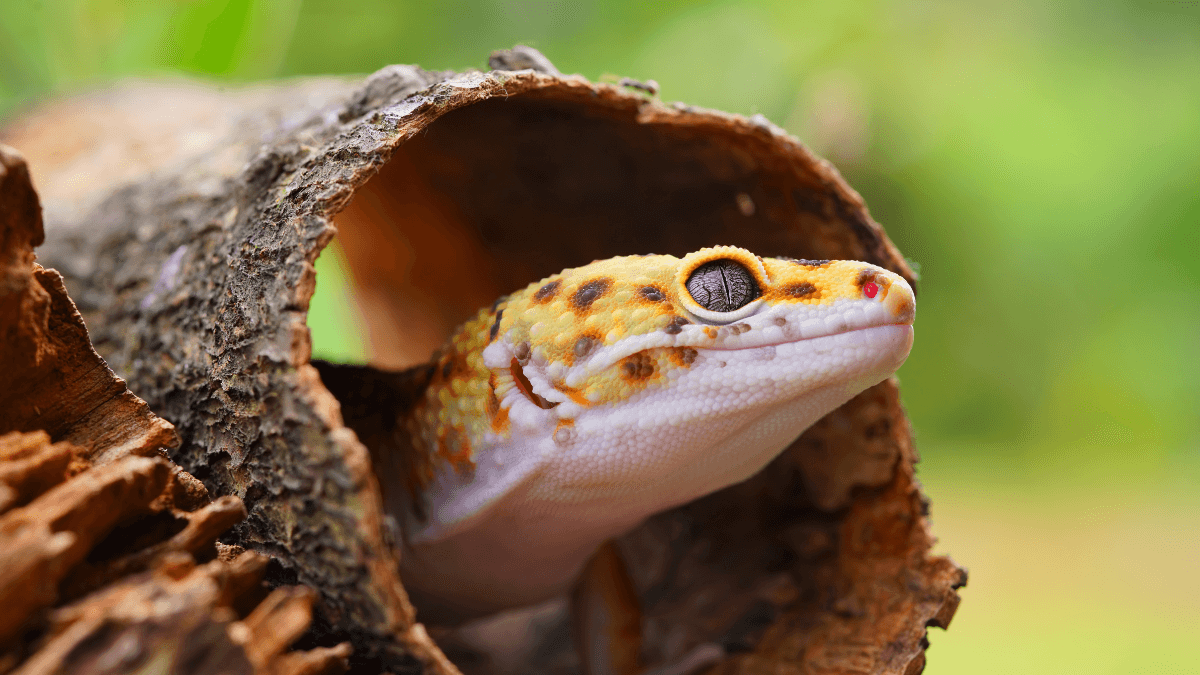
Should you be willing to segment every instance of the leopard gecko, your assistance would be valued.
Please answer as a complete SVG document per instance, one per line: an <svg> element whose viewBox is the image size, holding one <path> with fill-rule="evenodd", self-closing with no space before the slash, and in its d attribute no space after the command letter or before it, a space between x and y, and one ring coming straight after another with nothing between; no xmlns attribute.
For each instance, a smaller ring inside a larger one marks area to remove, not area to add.
<svg viewBox="0 0 1200 675"><path fill-rule="evenodd" d="M555 274L501 299L462 325L435 357L426 389L403 421L419 455L430 458L406 478L420 496L419 518L409 518L401 560L402 579L425 615L462 620L541 602L569 591L598 547L656 513L742 481L763 468L810 425L858 393L890 376L905 361L913 342L914 292L901 276L865 262L760 257L742 248L716 245L679 258L669 255L628 256L603 260Z"/></svg>

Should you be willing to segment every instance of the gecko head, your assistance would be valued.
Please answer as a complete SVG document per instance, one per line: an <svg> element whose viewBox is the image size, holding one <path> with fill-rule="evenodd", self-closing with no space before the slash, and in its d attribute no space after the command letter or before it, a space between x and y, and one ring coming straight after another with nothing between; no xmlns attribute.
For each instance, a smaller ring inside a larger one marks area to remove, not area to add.
<svg viewBox="0 0 1200 675"><path fill-rule="evenodd" d="M583 436L590 420L644 429L674 429L690 437L693 429L716 427L718 435L734 435L744 426L781 410L789 409L788 442L814 421L860 391L886 378L903 363L912 345L915 301L911 286L898 275L866 262L762 258L740 247L720 246L699 250L681 258L663 255L613 258L559 273L508 297L497 309L493 338L483 352L483 361L498 377L497 400L516 424L557 424L560 441Z"/></svg>
<svg viewBox="0 0 1200 675"><path fill-rule="evenodd" d="M666 389L680 390L693 384L691 374L710 371L709 384L774 390L781 377L800 387L814 387L840 379L858 382L857 372L878 382L902 364L911 346L915 301L911 287L901 276L863 262L758 257L743 248L720 246L699 250L680 259L672 256L632 256L600 261L555 275L509 297L502 305L494 325L496 336L485 352L487 366L502 371L519 367L516 390L546 410L548 404L571 404L559 414L581 407L613 406ZM778 391L787 397L800 390L791 385ZM853 338L823 339L865 331ZM751 363L774 363L760 371Z"/></svg>
<svg viewBox="0 0 1200 675"><path fill-rule="evenodd" d="M506 297L466 327L446 358L447 383L436 380L427 395L439 417L429 419L430 443L448 447L487 448L483 455L470 454L487 485L511 485L537 470L543 498L555 503L586 501L620 494L628 507L618 521L629 524L653 512L735 483L759 470L811 424L858 393L888 377L903 363L912 345L915 298L909 284L899 275L865 262L763 258L741 248L721 246L699 250L681 258L665 255L618 257L563 271ZM486 410L486 417L460 433L450 422L477 419L473 412ZM480 504L503 492L495 487L475 498ZM471 375L454 380L458 369ZM461 512L476 512L475 502Z"/></svg>
<svg viewBox="0 0 1200 675"><path fill-rule="evenodd" d="M501 558L519 550L524 559L497 560L519 578L537 577L524 601L537 601L565 587L599 542L626 531L651 514L739 482L761 469L814 421L898 369L910 350L916 300L903 277L864 262L762 258L740 248L719 245L678 258L664 255L614 258L563 271L504 298L463 326L429 369L431 380L410 421L414 444L441 458L424 490L426 520L408 541L429 546L429 571L406 567L410 579L441 574L448 552L489 551ZM492 563L492 553L468 555Z"/></svg>

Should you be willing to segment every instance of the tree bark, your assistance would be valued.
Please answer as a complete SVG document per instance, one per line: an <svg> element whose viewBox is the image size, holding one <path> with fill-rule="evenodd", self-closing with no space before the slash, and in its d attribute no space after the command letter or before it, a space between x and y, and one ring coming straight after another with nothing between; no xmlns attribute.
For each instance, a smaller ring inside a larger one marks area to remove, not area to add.
<svg viewBox="0 0 1200 675"><path fill-rule="evenodd" d="M210 112L205 128L165 116L158 125L163 151L146 160L144 173L62 187L76 162L47 159L47 240L41 260L63 272L104 358L156 412L174 424L182 443L169 454L217 495L239 496L250 514L227 542L265 553L282 563L270 579L309 586L320 593L313 644L352 641L355 664L393 672L455 671L417 622L396 571L394 522L382 509L380 481L363 441L352 429L359 401L343 410L312 367L306 313L316 283L313 262L336 233L348 258L361 311L369 318L374 363L391 367L421 362L457 322L499 295L566 267L623 253L684 253L704 246L733 243L764 255L868 260L917 281L894 246L837 171L769 121L657 101L639 87L592 83L527 58L494 62L530 66L522 71L435 73L408 66L388 66L360 83L326 80L279 83L223 94L199 90ZM917 673L923 668L926 626L947 626L967 575L947 558L932 557L925 501L912 477L916 454L894 379L870 389L821 421L756 478L652 519L619 542L645 606L650 661L672 661L699 644L717 642L731 652L715 672L748 674L783 665L807 673ZM36 168L38 142L79 104L69 102L41 111L9 128L7 143L26 143ZM88 99L92 118L128 114L128 100L154 100L149 84L125 87L122 98ZM543 649L529 657L528 672L567 671L573 664L568 650ZM204 140L183 148L173 140L189 133Z"/></svg>
<svg viewBox="0 0 1200 675"><path fill-rule="evenodd" d="M260 583L268 561L265 556L215 544L216 537L247 515L241 500L231 494L212 501L202 483L162 457L165 448L179 443L173 427L124 386L93 348L82 320L57 273L35 264L33 248L44 240L40 206L23 159L0 144L0 360L6 375L0 394L0 671L22 674L131 672L143 667L165 668L182 675L316 675L345 672L350 644L306 651L286 651L309 624L314 593L304 588L279 589L268 596Z"/></svg>

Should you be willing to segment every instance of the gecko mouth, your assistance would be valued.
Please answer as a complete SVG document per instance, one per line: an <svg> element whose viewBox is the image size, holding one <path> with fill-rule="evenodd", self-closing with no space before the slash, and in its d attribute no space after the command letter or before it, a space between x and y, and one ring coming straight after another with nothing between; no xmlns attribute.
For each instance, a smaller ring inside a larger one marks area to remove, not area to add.
<svg viewBox="0 0 1200 675"><path fill-rule="evenodd" d="M535 392L531 383L525 374L518 359L514 357L511 361L510 372L513 377L518 390L523 395L539 408L548 410L557 406L560 402L552 402L543 397Z"/></svg>
<svg viewBox="0 0 1200 675"><path fill-rule="evenodd" d="M891 321L872 321L863 315L857 322L853 317L839 316L835 323L810 319L802 322L787 321L782 317L777 317L760 326L752 326L745 321L720 327L712 334L705 330L703 339L680 341L680 344L703 350L720 351L735 351L797 343L861 331L890 326L912 326L911 314Z"/></svg>

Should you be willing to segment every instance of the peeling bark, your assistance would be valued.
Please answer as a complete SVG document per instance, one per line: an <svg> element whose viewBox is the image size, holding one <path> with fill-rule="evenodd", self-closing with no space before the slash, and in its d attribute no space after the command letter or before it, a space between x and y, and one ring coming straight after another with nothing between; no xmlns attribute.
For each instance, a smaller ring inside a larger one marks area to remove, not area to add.
<svg viewBox="0 0 1200 675"><path fill-rule="evenodd" d="M400 672L456 672L418 623L397 575L392 521L384 514L381 481L394 491L397 478L370 457L404 445L363 400L359 379L323 383L311 363L305 316L316 280L312 263L336 233L349 260L360 307L369 320L375 364L392 367L421 363L455 324L499 295L561 269L624 253L684 253L709 244L734 244L764 255L860 259L915 279L900 255L833 167L767 121L652 100L640 88L598 84L541 67L536 70L438 73L391 65L358 84L303 81L258 87L272 96L231 93L215 105L212 144L125 184L92 185L87 191L62 190L46 211L51 234L42 258L62 270L105 358L178 431L181 443L169 454L216 494L240 497L250 514L226 542L272 555L283 565L272 581L317 589L316 642L350 639L357 665ZM652 519L619 542L646 607L651 662L673 660L695 645L717 641L733 653L715 672L744 673L787 668L810 673L916 673L923 667L926 626L948 624L966 574L947 559L929 556L932 537L912 468L917 458L894 380L868 390L811 429L758 477ZM525 666L532 672L569 672L569 651L537 649ZM495 66L538 65L517 54L493 61ZM35 125L25 120L7 140L18 144ZM325 386L337 386L345 409Z"/></svg>
<svg viewBox="0 0 1200 675"><path fill-rule="evenodd" d="M87 332L57 273L34 263L33 247L43 240L41 209L22 158L10 149L0 145L0 337L0 362L9 376L0 394L0 671L20 674L129 672L141 668L191 674L314 675L345 672L350 644L299 652L285 650L309 624L313 591L306 589L278 590L261 605L266 558L252 551L220 558L215 538L247 515L240 498L231 495L210 502L204 485L159 454L178 441L171 424L157 416L114 375L91 346Z"/></svg>

